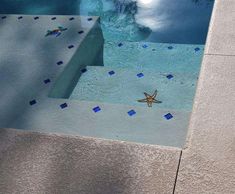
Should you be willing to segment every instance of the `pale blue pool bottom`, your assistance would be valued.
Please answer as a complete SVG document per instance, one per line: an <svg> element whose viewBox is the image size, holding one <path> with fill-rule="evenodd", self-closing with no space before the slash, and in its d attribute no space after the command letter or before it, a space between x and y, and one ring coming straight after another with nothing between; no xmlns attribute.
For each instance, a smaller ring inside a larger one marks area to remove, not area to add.
<svg viewBox="0 0 235 194"><path fill-rule="evenodd" d="M151 108L156 110L161 109L166 109L191 111L197 82L202 55L204 49L203 45L166 44L162 43L127 42L126 42L106 42L104 56L104 67L99 66L95 67L91 66L87 67L87 71L82 75L70 98L85 101L91 101L104 102L137 106L146 106L146 104L137 102L138 99L144 99L143 91L151 94L156 90L158 90L158 94L157 99L161 100L162 104L156 104Z"/></svg>

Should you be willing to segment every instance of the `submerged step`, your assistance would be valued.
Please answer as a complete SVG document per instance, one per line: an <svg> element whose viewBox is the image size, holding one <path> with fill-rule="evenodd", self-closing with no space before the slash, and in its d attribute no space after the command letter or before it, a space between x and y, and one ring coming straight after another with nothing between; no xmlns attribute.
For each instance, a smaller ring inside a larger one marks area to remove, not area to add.
<svg viewBox="0 0 235 194"><path fill-rule="evenodd" d="M194 96L197 79L197 73L184 73L160 72L155 70L140 68L131 69L122 67L102 67L89 66L86 71L82 76L71 94L70 99L75 99L89 101L94 101L105 102L138 106L142 106L146 107L148 103L141 103L136 101L145 98L144 92L152 95L156 89L158 92L156 99L163 102L160 104L153 104L152 109L167 108L165 109L191 110Z"/></svg>
<svg viewBox="0 0 235 194"><path fill-rule="evenodd" d="M147 107L131 106L120 104L115 104L99 102L95 102L61 99L49 99L45 101L40 101L32 107L27 109L24 114L20 115L16 120L11 123L11 128L28 129L33 129L38 131L49 132L87 136L110 139L149 144L154 144L178 147L182 147L184 144L190 113L182 110L160 109L152 109Z"/></svg>
<svg viewBox="0 0 235 194"><path fill-rule="evenodd" d="M52 97L65 97L70 86L77 82L78 72L87 65L94 65L96 61L98 65L102 65L103 62L97 59L98 54L103 50L103 38L98 17L73 16L74 20L70 20L71 16L60 16L50 15L46 16L30 15L0 15L5 19L0 19L0 51L0 80L1 86L0 117L0 127L12 127L12 122L29 109L37 106L43 101L48 100L48 94ZM89 57L87 54L87 46L90 50ZM56 106L55 102L51 102L50 106ZM91 22L88 18L92 18ZM65 72L69 73L66 76Z"/></svg>
<svg viewBox="0 0 235 194"><path fill-rule="evenodd" d="M153 70L157 70L163 72L199 72L203 51L204 53L204 45L180 44L157 43L133 42L114 42L106 41L105 43L104 62L106 66L117 67L123 67L134 68L138 67L149 68Z"/></svg>

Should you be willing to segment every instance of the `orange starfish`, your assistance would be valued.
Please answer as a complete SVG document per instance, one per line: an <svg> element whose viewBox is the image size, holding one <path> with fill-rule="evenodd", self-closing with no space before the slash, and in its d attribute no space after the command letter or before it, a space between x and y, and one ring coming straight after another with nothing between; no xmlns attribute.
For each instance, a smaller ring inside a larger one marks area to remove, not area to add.
<svg viewBox="0 0 235 194"><path fill-rule="evenodd" d="M156 89L153 95L150 95L145 92L144 91L144 95L147 97L144 99L138 100L138 102L147 102L148 107L152 107L152 104L155 103L163 103L160 101L156 100L156 97L158 92Z"/></svg>

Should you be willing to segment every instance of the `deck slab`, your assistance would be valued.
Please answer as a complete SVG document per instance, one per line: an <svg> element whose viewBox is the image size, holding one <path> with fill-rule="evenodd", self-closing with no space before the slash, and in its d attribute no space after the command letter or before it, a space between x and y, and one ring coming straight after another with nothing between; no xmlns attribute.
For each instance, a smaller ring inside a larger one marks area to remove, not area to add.
<svg viewBox="0 0 235 194"><path fill-rule="evenodd" d="M212 17L209 31L207 39L207 43L205 51L206 54L227 55L235 55L235 30L234 26L235 20L235 1L233 0L216 0L214 5L214 9Z"/></svg>
<svg viewBox="0 0 235 194"><path fill-rule="evenodd" d="M33 132L28 132L11 129L0 129L0 193L8 194L21 193L27 194L52 193L106 194L116 193L117 194L154 194L158 193L165 194L171 194L173 190L178 162L179 161L180 149L129 143L89 138L70 136L44 134Z"/></svg>
<svg viewBox="0 0 235 194"><path fill-rule="evenodd" d="M231 194L235 193L235 114L234 109L235 95L234 91L235 85L235 70L234 65L235 57L219 56L205 56L203 61L201 73L199 80L197 92L195 100L193 112L191 118L189 129L189 134L186 147L183 151L177 181L176 194L185 194L189 192L192 194L204 193L202 194L223 194L221 193Z"/></svg>

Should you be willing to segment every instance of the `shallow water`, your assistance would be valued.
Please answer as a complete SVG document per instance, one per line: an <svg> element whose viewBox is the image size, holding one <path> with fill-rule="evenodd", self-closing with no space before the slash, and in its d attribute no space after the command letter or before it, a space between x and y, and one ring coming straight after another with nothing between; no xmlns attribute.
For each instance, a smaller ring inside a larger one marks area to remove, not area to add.
<svg viewBox="0 0 235 194"><path fill-rule="evenodd" d="M43 14L54 15L100 15L100 21L105 41L104 46L103 63L98 66L87 66L74 89L75 81L69 92L73 94L67 100L60 97L47 98L50 92L49 87L46 93L44 102L40 102L32 108L28 103L31 99L22 98L23 103L18 103L24 112L17 109L21 117L7 116L10 124L2 127L9 127L25 129L37 129L49 131L83 135L145 143L175 146L181 147L184 142L198 78L210 17L214 1L210 0L71 0L65 1L59 0L17 0L1 0L0 13L9 14L31 14L36 15ZM51 20L51 16L47 18L36 20L31 16L25 20L20 20L13 16L2 22L4 34L3 38L4 42L8 36L8 31L13 34L17 41L12 41L12 48L18 48L23 54L17 55L17 60L26 60L25 62L17 66L21 71L15 71L15 62L9 67L9 61L2 64L8 71L5 75L6 86L8 83L7 78L14 79L19 76L24 80L21 84L34 83L36 77L26 80L24 74L34 70L28 67L25 72L24 68L29 58L36 57L33 61L34 68L42 68L41 60L47 68L43 69L43 75L38 71L33 71L43 80L48 68L57 68L51 64L52 57L68 58L69 51L64 52L63 48L67 48L67 40L77 41L80 36L77 32L78 20L71 21L69 16L62 20ZM50 24L50 28L57 28L59 24L69 29L63 35L53 40L54 44L48 44L47 40L37 33L44 34L44 29L36 27L43 21L43 26ZM136 101L145 98L144 93L153 94L154 90L158 90L157 100L163 101L161 104L153 104L152 108L147 107L147 103L140 103ZM43 48L32 57L22 45L31 45L34 49L40 46L43 41ZM32 84L31 89L25 88L26 93L30 93L35 90L36 96L32 97L38 100L42 92ZM48 50L51 46L57 53L52 56L42 50ZM64 82L60 85L53 79L51 85L57 87L60 92ZM6 46L2 45L1 54L6 58L10 52L3 53ZM59 105L66 102L70 105L63 111ZM64 79L72 77L70 71L67 76L63 71ZM94 107L101 107L98 113L94 113ZM31 30L35 34L25 38L25 34L31 34ZM5 23L8 29L15 29L18 33L4 28ZM27 25L27 21L33 23L32 27ZM81 75L81 70L72 72ZM9 75L11 71L16 72L14 76ZM98 37L103 40L101 36L91 34L94 37ZM18 96L18 91L13 88L14 93ZM39 63L35 63L35 59L40 59ZM94 45L87 45L91 50ZM35 40L41 41L35 45ZM165 117L170 114L172 118ZM131 110L134 114L128 114ZM11 107L12 102L8 102ZM69 28L70 25L76 26ZM6 123L5 119L1 119Z"/></svg>

